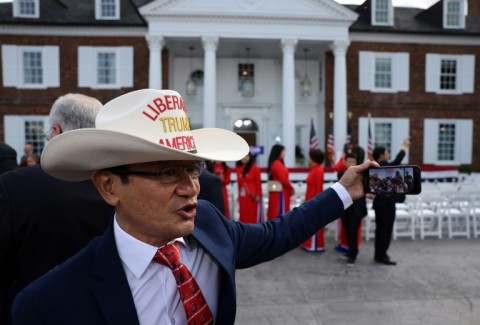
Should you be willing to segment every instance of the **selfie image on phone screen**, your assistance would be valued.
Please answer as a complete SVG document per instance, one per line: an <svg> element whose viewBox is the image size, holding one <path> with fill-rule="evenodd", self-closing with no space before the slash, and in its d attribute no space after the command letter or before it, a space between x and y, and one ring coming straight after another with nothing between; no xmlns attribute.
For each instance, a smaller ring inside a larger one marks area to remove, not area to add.
<svg viewBox="0 0 480 325"><path fill-rule="evenodd" d="M419 172L417 166L389 166L391 167L370 168L368 175L368 185L367 192L377 194L383 193L400 194L418 194L420 191L419 177L417 175Z"/></svg>

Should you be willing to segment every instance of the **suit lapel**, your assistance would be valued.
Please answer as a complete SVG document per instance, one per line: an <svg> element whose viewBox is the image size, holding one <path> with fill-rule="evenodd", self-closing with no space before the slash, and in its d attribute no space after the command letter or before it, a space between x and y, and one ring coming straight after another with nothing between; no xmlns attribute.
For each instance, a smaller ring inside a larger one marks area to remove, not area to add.
<svg viewBox="0 0 480 325"><path fill-rule="evenodd" d="M97 283L92 286L93 293L104 316L107 323L112 324L139 324L139 322L133 298L116 248L112 224L107 230L100 243L96 253L94 265L92 268L92 276L96 279Z"/></svg>

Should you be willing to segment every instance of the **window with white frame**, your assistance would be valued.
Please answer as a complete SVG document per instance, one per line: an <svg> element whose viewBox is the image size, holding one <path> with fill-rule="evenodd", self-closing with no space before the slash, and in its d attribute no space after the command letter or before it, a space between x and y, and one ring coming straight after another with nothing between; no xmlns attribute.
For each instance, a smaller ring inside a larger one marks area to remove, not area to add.
<svg viewBox="0 0 480 325"><path fill-rule="evenodd" d="M392 89L392 57L375 57L375 67L374 78L375 88L381 88Z"/></svg>
<svg viewBox="0 0 480 325"><path fill-rule="evenodd" d="M48 116L36 115L4 115L4 131L5 143L7 143L15 149L19 153L23 152L24 145L29 142L33 147L33 152L40 157L46 142L44 135L50 127ZM20 153L17 158L19 163L22 156Z"/></svg>
<svg viewBox="0 0 480 325"><path fill-rule="evenodd" d="M14 17L29 18L39 18L40 15L39 10L39 0L14 0L13 3L13 13Z"/></svg>
<svg viewBox="0 0 480 325"><path fill-rule="evenodd" d="M377 52L360 51L359 56L359 89L374 92L404 92L409 91L409 53Z"/></svg>
<svg viewBox="0 0 480 325"><path fill-rule="evenodd" d="M424 124L424 163L441 165L458 164L472 164L473 131L473 120L465 119L425 119Z"/></svg>
<svg viewBox="0 0 480 325"><path fill-rule="evenodd" d="M118 0L95 0L96 4L96 8L95 13L96 19L102 19L115 20L120 19L120 1Z"/></svg>
<svg viewBox="0 0 480 325"><path fill-rule="evenodd" d="M4 87L29 88L37 88L60 87L59 59L59 46L28 46L2 45L2 53L3 83Z"/></svg>
<svg viewBox="0 0 480 325"><path fill-rule="evenodd" d="M431 54L426 54L426 71L425 76L426 92L432 92L440 94L454 94L473 93L475 80L475 55L453 55Z"/></svg>
<svg viewBox="0 0 480 325"><path fill-rule="evenodd" d="M359 145L366 149L368 146L368 125L370 125L373 147L374 148L382 146L388 149L392 160L394 159L397 153L401 150L404 139L409 137L409 119L405 118L389 118L373 117L369 119L366 117L359 118L359 132L358 137L359 141ZM408 150L407 155L401 163L408 163Z"/></svg>
<svg viewBox="0 0 480 325"><path fill-rule="evenodd" d="M23 84L28 85L43 85L43 79L42 56L42 51L36 50L26 50L22 52L23 68Z"/></svg>
<svg viewBox="0 0 480 325"><path fill-rule="evenodd" d="M443 4L444 5L443 9L443 24L444 28L464 28L465 26L466 9L465 8L465 0L445 0Z"/></svg>
<svg viewBox="0 0 480 325"><path fill-rule="evenodd" d="M83 87L103 89L118 89L124 87L133 87L133 47L100 47L80 46L78 49L78 83L79 87Z"/></svg>
<svg viewBox="0 0 480 325"><path fill-rule="evenodd" d="M97 54L97 84L100 85L110 86L111 85L116 85L116 73L117 75L116 66L116 55L115 51L99 51Z"/></svg>
<svg viewBox="0 0 480 325"><path fill-rule="evenodd" d="M393 25L393 9L392 0L372 0L372 25L386 25L390 26Z"/></svg>

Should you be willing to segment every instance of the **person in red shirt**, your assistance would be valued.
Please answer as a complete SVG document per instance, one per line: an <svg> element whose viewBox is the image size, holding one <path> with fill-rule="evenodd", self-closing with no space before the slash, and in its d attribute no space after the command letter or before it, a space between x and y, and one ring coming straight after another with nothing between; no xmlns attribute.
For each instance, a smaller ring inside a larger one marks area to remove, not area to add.
<svg viewBox="0 0 480 325"><path fill-rule="evenodd" d="M290 211L290 197L296 193L289 179L289 171L285 166L283 160L285 153L285 146L276 143L272 148L270 152L268 163L269 196L268 211L267 215L269 220L273 219L277 216Z"/></svg>
<svg viewBox="0 0 480 325"><path fill-rule="evenodd" d="M239 221L246 223L260 223L264 221L263 205L261 181L261 173L259 168L255 162L255 157L250 153L237 163L236 172L237 176L238 190L239 214Z"/></svg>
<svg viewBox="0 0 480 325"><path fill-rule="evenodd" d="M323 191L324 179L324 167L322 166L325 156L323 151L318 149L316 150L311 150L309 153L309 161L310 171L306 179L306 185L305 202L313 198L319 193ZM312 252L325 252L324 241L324 229L322 228L314 235L309 239L302 244L302 247L306 250Z"/></svg>

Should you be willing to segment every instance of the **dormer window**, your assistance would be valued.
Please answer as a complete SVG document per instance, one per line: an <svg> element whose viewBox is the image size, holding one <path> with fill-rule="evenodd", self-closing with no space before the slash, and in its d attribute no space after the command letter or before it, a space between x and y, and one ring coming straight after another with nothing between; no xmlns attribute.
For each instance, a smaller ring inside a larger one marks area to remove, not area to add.
<svg viewBox="0 0 480 325"><path fill-rule="evenodd" d="M391 26L393 25L393 11L392 0L372 0L372 25L376 25Z"/></svg>
<svg viewBox="0 0 480 325"><path fill-rule="evenodd" d="M444 0L443 20L443 24L444 28L465 28L465 0Z"/></svg>
<svg viewBox="0 0 480 325"><path fill-rule="evenodd" d="M96 9L95 11L96 19L101 20L116 20L120 19L120 4L119 0L96 0Z"/></svg>
<svg viewBox="0 0 480 325"><path fill-rule="evenodd" d="M39 18L39 0L14 0L13 3L13 9L14 17L25 18Z"/></svg>

